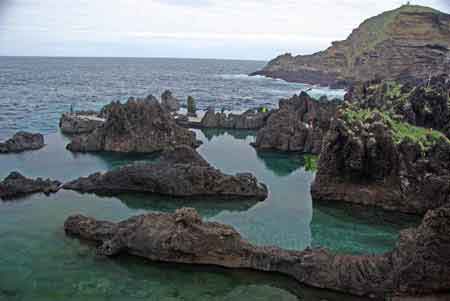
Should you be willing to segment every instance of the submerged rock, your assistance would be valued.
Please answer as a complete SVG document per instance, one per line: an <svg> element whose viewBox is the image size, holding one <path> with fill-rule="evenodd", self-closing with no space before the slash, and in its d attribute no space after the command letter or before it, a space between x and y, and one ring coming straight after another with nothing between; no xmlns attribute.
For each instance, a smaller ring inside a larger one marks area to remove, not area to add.
<svg viewBox="0 0 450 301"><path fill-rule="evenodd" d="M322 144L322 139L329 127L331 118L334 116L338 103L335 101L329 101L325 98L318 101L312 98L307 93L303 92L299 96L295 95L289 99L282 99L279 103L279 109L271 114L265 127L258 131L256 140L253 146L260 150L276 150L290 152L302 152L316 154L320 152Z"/></svg>
<svg viewBox="0 0 450 301"><path fill-rule="evenodd" d="M172 92L168 90L166 90L161 96L161 104L163 107L164 108L171 112L175 112L179 110L180 108L180 102L177 98L173 96Z"/></svg>
<svg viewBox="0 0 450 301"><path fill-rule="evenodd" d="M269 112L264 112L254 109L248 110L241 114L227 114L223 112L215 112L214 108L210 107L202 119L198 127L203 128L236 129L253 130L257 130L263 127L266 123L267 119L271 113Z"/></svg>
<svg viewBox="0 0 450 301"><path fill-rule="evenodd" d="M130 99L124 105L118 102L114 102L106 106L103 111L106 118L104 124L89 134L75 137L67 147L70 150L76 152L96 152L101 151L124 152L148 153L161 151L172 146L185 144L195 148L200 144L196 139L194 133L177 125L172 116L164 109L161 106L157 99L149 95L146 99Z"/></svg>
<svg viewBox="0 0 450 301"><path fill-rule="evenodd" d="M311 189L313 199L318 200L343 201L381 207L385 209L409 213L424 214L427 210L436 208L450 201L450 141L442 134L433 130L416 127L392 117L387 113L381 113L376 110L368 110L351 107L344 108L338 113L339 118L333 121L331 128L325 137L318 165L318 171Z"/></svg>
<svg viewBox="0 0 450 301"><path fill-rule="evenodd" d="M305 284L316 287L330 289L368 297L385 297L396 294L406 294L411 295L444 292L450 290L450 205L428 212L419 228L402 231L394 251L379 255L338 255L324 249L308 249L304 251L285 250L277 247L263 247L255 246L244 240L236 230L229 226L213 222L204 222L195 210L186 208L177 210L174 214L164 213L152 213L133 217L127 220L117 223L102 221L80 215L70 216L63 225L67 234L98 243L98 254L110 256L126 253L157 261L196 264L209 264L232 268L245 268L286 274Z"/></svg>
<svg viewBox="0 0 450 301"><path fill-rule="evenodd" d="M0 144L0 153L15 153L22 152L28 150L36 150L45 147L44 141L44 137L42 134L25 132L22 131L17 133L10 139Z"/></svg>
<svg viewBox="0 0 450 301"><path fill-rule="evenodd" d="M53 193L58 191L61 184L60 182L48 179L44 180L40 178L34 179L27 178L17 172L13 172L0 183L0 199L6 200L15 198L29 194L41 192L47 194Z"/></svg>
<svg viewBox="0 0 450 301"><path fill-rule="evenodd" d="M59 124L62 133L70 135L88 134L92 132L96 129L104 124L105 119L100 117L98 113L93 111L69 113L62 114Z"/></svg>
<svg viewBox="0 0 450 301"><path fill-rule="evenodd" d="M263 200L267 197L268 192L265 184L260 184L254 176L249 174L226 175L213 167L194 150L188 146L178 146L173 149L169 149L163 152L159 160L155 163L146 163L129 165L103 174L97 173L65 184L63 188L85 192L104 194L118 194L124 192L146 192L180 197L199 196L210 197L251 198Z"/></svg>

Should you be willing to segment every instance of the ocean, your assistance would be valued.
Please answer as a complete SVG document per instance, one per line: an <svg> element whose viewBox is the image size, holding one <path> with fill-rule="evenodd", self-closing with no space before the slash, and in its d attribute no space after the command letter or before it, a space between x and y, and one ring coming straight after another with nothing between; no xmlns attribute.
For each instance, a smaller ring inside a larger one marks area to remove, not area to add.
<svg viewBox="0 0 450 301"><path fill-rule="evenodd" d="M198 108L203 110L210 106L231 111L241 111L258 106L277 107L279 98L288 97L310 87L306 85L261 77L250 77L246 75L263 67L266 62L260 61L250 61L190 59L142 58L58 58L24 57L0 57L0 141L19 130L35 131L43 133L56 132L60 113L67 112L72 104L76 110L97 109L112 101L125 101L130 97L144 97L151 93L158 97L168 88L184 103L189 94L196 99ZM344 90L332 90L325 88L314 88L309 92L316 97L323 95L342 98Z"/></svg>

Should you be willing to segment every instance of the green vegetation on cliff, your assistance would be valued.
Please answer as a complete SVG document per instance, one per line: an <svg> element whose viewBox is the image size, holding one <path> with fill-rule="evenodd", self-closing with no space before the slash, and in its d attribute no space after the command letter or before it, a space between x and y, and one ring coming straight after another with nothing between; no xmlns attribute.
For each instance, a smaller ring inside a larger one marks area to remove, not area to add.
<svg viewBox="0 0 450 301"><path fill-rule="evenodd" d="M397 9L384 12L363 22L357 30L353 32L349 39L357 39L358 43L358 46L352 56L357 56L381 42L390 38L389 27L401 13L408 13L412 14L417 13L424 13L443 14L439 11L434 9L433 8L415 5L403 5Z"/></svg>
<svg viewBox="0 0 450 301"><path fill-rule="evenodd" d="M399 144L404 141L409 140L420 145L421 149L425 151L434 145L435 145L438 140L443 139L449 143L450 142L446 136L440 132L432 129L415 126L400 120L388 112L382 112L376 109L361 109L353 105L348 105L342 112L342 117L345 122L351 126L357 123L361 125L365 125L370 124L376 121L379 121L389 128L395 143Z"/></svg>

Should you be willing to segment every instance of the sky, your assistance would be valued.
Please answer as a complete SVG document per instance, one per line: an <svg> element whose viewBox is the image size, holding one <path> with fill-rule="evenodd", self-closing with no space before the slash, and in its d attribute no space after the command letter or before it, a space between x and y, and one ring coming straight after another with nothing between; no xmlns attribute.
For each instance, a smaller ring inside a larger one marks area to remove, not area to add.
<svg viewBox="0 0 450 301"><path fill-rule="evenodd" d="M310 0L306 1L284 0L77 0L0 0L0 55L19 56L72 56L117 57L164 57L244 59L267 60L283 53L308 54L328 48L332 41L345 39L363 20L387 10L396 8L407 1L387 0ZM450 0L416 0L411 3L430 6L450 14Z"/></svg>

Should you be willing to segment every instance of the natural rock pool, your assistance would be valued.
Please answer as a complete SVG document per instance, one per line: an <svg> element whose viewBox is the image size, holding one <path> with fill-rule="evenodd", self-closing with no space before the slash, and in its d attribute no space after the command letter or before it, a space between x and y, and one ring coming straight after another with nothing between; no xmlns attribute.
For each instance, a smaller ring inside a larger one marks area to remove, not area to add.
<svg viewBox="0 0 450 301"><path fill-rule="evenodd" d="M90 246L65 236L63 229L64 220L71 214L80 213L97 218L116 221L148 211L171 211L184 206L194 207L207 219L232 225L251 242L262 245L275 245L291 249L303 249L309 246L323 246L339 252L364 253L381 253L389 250L394 246L399 230L419 224L420 219L413 216L390 213L370 208L311 202L310 185L314 178L313 164L304 156L275 153L258 153L248 144L256 138L254 132L209 130L196 132L203 144L198 150L210 163L226 173L251 172L269 187L270 195L266 201L258 203L250 201L180 200L164 197L125 194L118 197L102 197L63 190L49 197L39 194L11 202L0 203L0 300L230 300L307 300L359 300L353 297L305 287L288 278L273 274L208 267L155 263L129 257L111 259L98 257ZM138 160L154 160L157 156L104 154L73 154L65 150L68 139L57 133L46 136L47 147L38 151L0 156L0 178L15 170L31 177L50 177L64 182L99 171L105 171Z"/></svg>

